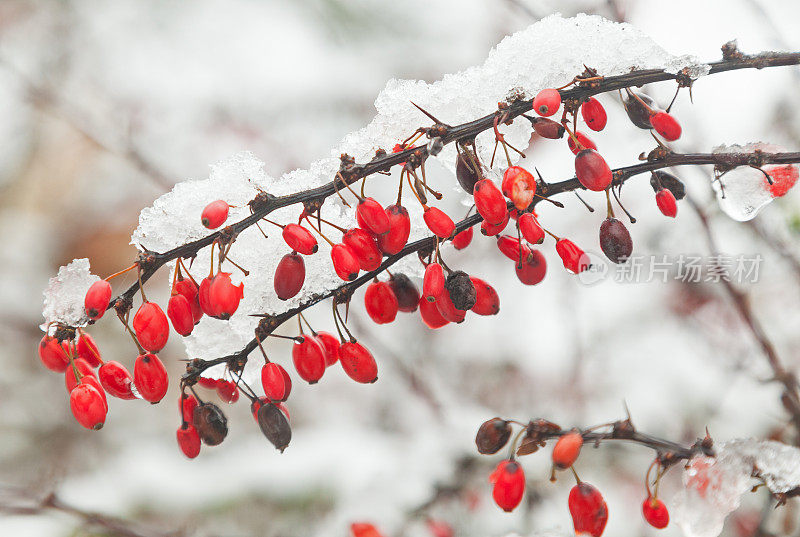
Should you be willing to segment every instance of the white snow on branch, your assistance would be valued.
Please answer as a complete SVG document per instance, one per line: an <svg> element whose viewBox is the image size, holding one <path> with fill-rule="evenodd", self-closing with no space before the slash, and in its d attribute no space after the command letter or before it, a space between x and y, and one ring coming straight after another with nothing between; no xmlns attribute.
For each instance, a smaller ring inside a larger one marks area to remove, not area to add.
<svg viewBox="0 0 800 537"><path fill-rule="evenodd" d="M739 506L741 497L760 481L764 483L770 491L776 494L783 493L800 486L800 450L779 442L750 439L738 439L716 445L717 457L695 457L687 466L683 475L684 488L674 498L674 519L687 537L715 537L721 533L725 518Z"/></svg>
<svg viewBox="0 0 800 537"><path fill-rule="evenodd" d="M98 276L91 274L89 260L84 258L74 260L67 265L60 268L56 276L50 278L48 286L44 292L44 303L43 310L44 322L40 327L46 331L49 324L57 322L74 327L86 326L88 319L85 314L84 307L84 301L85 295L91 285L100 279Z"/></svg>

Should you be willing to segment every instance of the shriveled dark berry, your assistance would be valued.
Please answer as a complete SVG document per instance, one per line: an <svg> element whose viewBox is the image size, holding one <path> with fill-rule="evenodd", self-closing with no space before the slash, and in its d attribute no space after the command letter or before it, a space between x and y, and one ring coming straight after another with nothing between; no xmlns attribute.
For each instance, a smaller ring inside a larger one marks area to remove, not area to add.
<svg viewBox="0 0 800 537"><path fill-rule="evenodd" d="M475 305L477 298L476 291L469 275L462 271L454 271L449 274L445 283L445 287L455 308L462 311L470 310Z"/></svg>
<svg viewBox="0 0 800 537"><path fill-rule="evenodd" d="M623 263L631 255L633 247L632 240L629 232L622 222L614 218L607 218L602 224L600 228L599 237L600 245L603 252L608 258L611 261L618 264Z"/></svg>
<svg viewBox="0 0 800 537"><path fill-rule="evenodd" d="M413 312L417 310L420 297L420 293L418 288L410 278L404 274L400 273L393 273L388 283L397 298L399 310L405 312Z"/></svg>
<svg viewBox="0 0 800 537"><path fill-rule="evenodd" d="M657 170L652 172L650 183L655 193L656 192L660 191L659 182L661 187L665 188L671 191L676 200L684 199L685 195L685 186L677 177L667 172L661 170Z"/></svg>
<svg viewBox="0 0 800 537"><path fill-rule="evenodd" d="M512 430L509 422L498 417L486 421L482 424L477 433L475 441L480 454L494 454L506 445L510 437Z"/></svg>
<svg viewBox="0 0 800 537"><path fill-rule="evenodd" d="M470 194L473 194L475 184L482 178L482 173L476 168L478 160L476 155L467 148L464 152L460 152L457 157L456 168L456 177L461 187ZM471 159L469 155L473 156Z"/></svg>
<svg viewBox="0 0 800 537"><path fill-rule="evenodd" d="M652 128L650 120L650 111L647 107L643 106L639 99L645 103L652 109L659 109L652 98L645 94L630 90L637 97L626 95L623 102L626 113L633 124L639 128L648 130Z"/></svg>
<svg viewBox="0 0 800 537"><path fill-rule="evenodd" d="M289 444L291 440L292 434L290 425L284 413L276 406L271 403L262 404L257 413L257 421L262 432L265 436L279 451L283 452Z"/></svg>
<svg viewBox="0 0 800 537"><path fill-rule="evenodd" d="M218 406L212 403L204 403L194 409L193 418L193 425L197 430L203 443L210 446L214 446L219 444L224 440L228 433L227 418Z"/></svg>

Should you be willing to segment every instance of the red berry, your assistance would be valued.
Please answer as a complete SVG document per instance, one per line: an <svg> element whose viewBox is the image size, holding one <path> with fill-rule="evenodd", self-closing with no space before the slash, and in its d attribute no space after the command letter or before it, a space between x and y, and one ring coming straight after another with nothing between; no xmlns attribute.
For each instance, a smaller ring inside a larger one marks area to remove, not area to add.
<svg viewBox="0 0 800 537"><path fill-rule="evenodd" d="M71 351L71 345L69 341L65 340L60 343L53 336L45 335L40 342L38 349L40 360L50 370L56 372L64 372L67 368L69 364L69 355Z"/></svg>
<svg viewBox="0 0 800 537"><path fill-rule="evenodd" d="M416 311L420 297L420 293L417 287L406 275L399 273L395 273L390 278L388 283L397 299L399 311L410 313Z"/></svg>
<svg viewBox="0 0 800 537"><path fill-rule="evenodd" d="M580 482L571 489L568 500L568 505L573 521L574 527L576 534L587 533L593 537L600 537L602 534L608 519L608 512L606 504L600 492L593 486L585 482Z"/></svg>
<svg viewBox="0 0 800 537"><path fill-rule="evenodd" d="M469 227L464 230L456 234L452 240L452 243L455 249L460 250L465 249L471 243L473 236L474 231L473 227Z"/></svg>
<svg viewBox="0 0 800 537"><path fill-rule="evenodd" d="M481 233L485 236L495 236L503 232L507 226L509 221L511 212L507 212L506 216L500 224L496 225L489 224L487 221L483 221L480 228Z"/></svg>
<svg viewBox="0 0 800 537"><path fill-rule="evenodd" d="M189 302L184 295L179 294L175 294L170 297L167 308L167 314L175 331L183 336L188 336L193 330L195 324L191 306Z"/></svg>
<svg viewBox="0 0 800 537"><path fill-rule="evenodd" d="M464 321L466 315L466 311L457 309L454 304L448 292L444 292L436 301L435 304L441 315L445 319L450 322L460 323Z"/></svg>
<svg viewBox="0 0 800 537"><path fill-rule="evenodd" d="M428 519L426 523L432 537L454 537L455 534L453 528L447 523L443 521Z"/></svg>
<svg viewBox="0 0 800 537"><path fill-rule="evenodd" d="M316 238L305 228L298 224L290 223L283 227L282 236L287 245L293 250L305 255L312 255L318 251L318 244Z"/></svg>
<svg viewBox="0 0 800 537"><path fill-rule="evenodd" d="M108 307L112 293L111 285L106 280L100 280L93 283L88 290L86 294L84 303L86 315L92 320L96 320L102 317Z"/></svg>
<svg viewBox="0 0 800 537"><path fill-rule="evenodd" d="M232 283L230 273L220 272L214 277L209 286L208 291L208 300L211 308L215 313L214 317L225 320L229 319L236 311L243 296L243 282L237 286Z"/></svg>
<svg viewBox="0 0 800 537"><path fill-rule="evenodd" d="M360 383L374 383L377 379L377 365L371 353L364 346L357 342L352 341L343 343L340 348L340 361L345 372L352 379Z"/></svg>
<svg viewBox="0 0 800 537"><path fill-rule="evenodd" d="M138 340L142 347L151 352L158 352L166 345L169 334L169 324L166 316L158 304L151 302L144 302L139 308L134 316L132 324Z"/></svg>
<svg viewBox="0 0 800 537"><path fill-rule="evenodd" d="M560 469L566 469L572 466L579 456L581 448L583 444L583 437L579 432L573 431L561 436L554 446L552 454L552 459L555 466Z"/></svg>
<svg viewBox="0 0 800 537"><path fill-rule="evenodd" d="M325 349L323 343L316 337L308 335L300 335L299 341L295 341L292 351L293 362L296 370L299 376L310 384L316 384L323 375L326 367Z"/></svg>
<svg viewBox="0 0 800 537"><path fill-rule="evenodd" d="M514 261L517 262L528 257L531 251L526 245L520 243L519 239L506 235L497 236L497 247L505 256Z"/></svg>
<svg viewBox="0 0 800 537"><path fill-rule="evenodd" d="M502 184L502 193L513 202L514 206L519 210L525 210L531 203L535 195L537 184L535 179L532 174L523 168L518 166L510 166L504 173Z"/></svg>
<svg viewBox="0 0 800 537"><path fill-rule="evenodd" d="M425 222L428 228L437 236L444 239L448 238L454 233L455 225L451 218L445 213L439 209L434 207L426 207L423 216Z"/></svg>
<svg viewBox="0 0 800 537"><path fill-rule="evenodd" d="M95 372L90 364L81 358L75 358L73 362L81 378L85 376L95 376ZM65 381L67 393L69 393L79 384L79 380L76 378L73 367L69 366L65 372Z"/></svg>
<svg viewBox="0 0 800 537"><path fill-rule="evenodd" d="M652 526L658 529L663 529L669 524L669 513L665 504L659 499L648 496L644 501L642 507L643 515L646 521Z"/></svg>
<svg viewBox="0 0 800 537"><path fill-rule="evenodd" d="M441 297L445 290L445 278L442 266L438 263L433 262L427 265L424 275L423 282L423 288L422 290L424 299L430 302L434 302Z"/></svg>
<svg viewBox="0 0 800 537"><path fill-rule="evenodd" d="M291 379L285 369L281 365L271 362L266 364L262 367L261 374L262 384L266 397L273 401L285 401L289 397L292 387Z"/></svg>
<svg viewBox="0 0 800 537"><path fill-rule="evenodd" d="M483 179L476 182L473 192L474 199L477 211L485 221L495 225L500 224L506 216L507 210L506 203L501 192L490 179ZM504 192L505 190L505 181L504 183Z"/></svg>
<svg viewBox="0 0 800 537"><path fill-rule="evenodd" d="M603 130L607 123L607 115L605 110L601 103L596 98L592 97L581 105L581 115L587 126L594 131L599 131Z"/></svg>
<svg viewBox="0 0 800 537"><path fill-rule="evenodd" d="M559 91L555 89L543 89L535 97L532 104L534 111L540 115L546 117L551 116L557 112L561 104L561 97Z"/></svg>
<svg viewBox="0 0 800 537"><path fill-rule="evenodd" d="M201 222L206 228L215 229L224 224L228 216L229 206L227 202L221 200L217 200L208 204L204 209L201 215Z"/></svg>
<svg viewBox="0 0 800 537"><path fill-rule="evenodd" d="M344 281L351 281L357 278L360 268L360 264L353 250L348 246L344 244L335 244L331 251L331 257L336 274Z"/></svg>
<svg viewBox="0 0 800 537"><path fill-rule="evenodd" d="M316 333L318 338L322 343L325 350L326 363L326 367L331 366L339 360L339 356L340 342L338 338L330 333L322 331Z"/></svg>
<svg viewBox="0 0 800 537"><path fill-rule="evenodd" d="M576 137L578 142L577 145L571 136L567 139L569 148L573 153L577 155L577 153L583 149L591 149L596 150L597 148L596 144L586 135L579 131L575 131L575 139Z"/></svg>
<svg viewBox="0 0 800 537"><path fill-rule="evenodd" d="M545 236L545 232L532 213L523 213L518 219L518 226L521 234L526 241L532 244L539 244L543 242Z"/></svg>
<svg viewBox="0 0 800 537"><path fill-rule="evenodd" d="M435 302L431 302L422 297L418 304L421 317L426 326L431 329L437 329L449 323L449 321L445 319L439 311Z"/></svg>
<svg viewBox="0 0 800 537"><path fill-rule="evenodd" d="M200 321L203 315L203 311L199 303L199 289L196 283L190 279L180 279L175 282L172 291L173 294L179 294L184 296L189 303L191 309L194 322L196 324Z"/></svg>
<svg viewBox="0 0 800 537"><path fill-rule="evenodd" d="M198 407L198 402L194 395L187 394L183 393L180 398L182 418L183 422L191 424L193 421L194 409Z"/></svg>
<svg viewBox="0 0 800 537"><path fill-rule="evenodd" d="M768 190L769 190L773 197L782 197L793 187L798 180L800 174L796 165L784 165L782 166L770 166L762 168L768 173L772 181L770 184L764 176L764 181Z"/></svg>
<svg viewBox="0 0 800 537"><path fill-rule="evenodd" d="M388 233L391 227L389 219L383 207L374 198L369 197L360 199L356 210L359 226L377 235L382 235Z"/></svg>
<svg viewBox="0 0 800 537"><path fill-rule="evenodd" d="M653 128L663 137L668 141L674 141L680 138L682 130L680 125L676 119L668 113L664 111L658 111L650 116L650 122Z"/></svg>
<svg viewBox="0 0 800 537"><path fill-rule="evenodd" d="M470 279L476 291L476 301L474 305L471 309L476 314L485 316L498 314L499 310L499 297L495 289L486 282L470 275Z"/></svg>
<svg viewBox="0 0 800 537"><path fill-rule="evenodd" d="M410 234L410 219L407 211L402 205L391 205L386 208L385 212L390 223L390 229L388 233L377 237L378 245L382 252L389 255L394 255L401 251L406 244Z"/></svg>
<svg viewBox="0 0 800 537"><path fill-rule="evenodd" d="M352 523L350 529L352 537L384 537L382 533L372 524L368 523Z"/></svg>
<svg viewBox="0 0 800 537"><path fill-rule="evenodd" d="M596 151L592 149L584 149L578 153L575 159L575 166L576 176L582 185L590 190L597 191L603 191L611 184L613 177L611 170L603 157Z"/></svg>
<svg viewBox="0 0 800 537"><path fill-rule="evenodd" d="M663 188L656 193L656 203L660 211L666 216L675 218L677 214L677 203L675 198L671 191L665 188Z"/></svg>
<svg viewBox="0 0 800 537"><path fill-rule="evenodd" d="M565 130L561 124L555 121L546 118L534 117L530 119L536 134L544 138L551 139L559 139L563 137Z"/></svg>
<svg viewBox="0 0 800 537"><path fill-rule="evenodd" d="M86 332L82 332L75 348L77 355L88 363L93 368L98 367L102 362L101 356L98 347L90 335Z"/></svg>
<svg viewBox="0 0 800 537"><path fill-rule="evenodd" d="M70 407L73 415L79 423L87 429L98 430L103 427L107 412L107 406L100 391L94 386L88 383L81 383L70 392Z"/></svg>
<svg viewBox="0 0 800 537"><path fill-rule="evenodd" d="M355 255L359 263L361 270L368 271L373 271L379 267L383 259L383 257L374 237L371 233L360 228L352 228L344 233L342 239L342 243L350 248Z"/></svg>
<svg viewBox="0 0 800 537"><path fill-rule="evenodd" d="M206 389L215 390L218 383L220 379L216 379L207 377L198 377L198 385Z"/></svg>
<svg viewBox="0 0 800 537"><path fill-rule="evenodd" d="M541 282L545 277L547 265L544 256L537 250L531 250L529 255L523 259L521 264L516 264L515 269L518 278L524 285L535 285Z"/></svg>
<svg viewBox="0 0 800 537"><path fill-rule="evenodd" d="M556 251L561 258L565 268L576 274L582 272L588 268L590 263L585 255L584 251L568 239L559 239L556 244Z"/></svg>
<svg viewBox="0 0 800 537"><path fill-rule="evenodd" d="M139 355L135 361L134 372L134 380L135 386L142 398L153 404L157 403L163 398L167 391L168 387L168 375L165 366L155 354L150 353Z"/></svg>
<svg viewBox="0 0 800 537"><path fill-rule="evenodd" d="M210 301L208 292L213 281L213 277L209 276L202 280L198 289L198 301L203 313L214 318L217 313L212 306Z"/></svg>
<svg viewBox="0 0 800 537"><path fill-rule="evenodd" d="M95 388L100 394L103 402L107 412L108 410L108 405L106 395L104 389L99 381L96 376L92 375L87 375L82 377L79 384L87 384Z"/></svg>
<svg viewBox="0 0 800 537"><path fill-rule="evenodd" d="M108 361L101 366L98 371L99 380L103 388L108 394L121 399L128 400L137 398L133 393L132 388L134 382L131 374L121 363L114 361Z"/></svg>
<svg viewBox="0 0 800 537"><path fill-rule="evenodd" d="M521 502L525 489L525 478L523 469L516 461L510 460L503 460L498 465L489 478L489 482L493 484L493 490L492 495L496 504L505 511L509 512L516 508Z"/></svg>
<svg viewBox="0 0 800 537"><path fill-rule="evenodd" d="M365 309L372 320L377 324L384 324L391 323L396 317L398 310L398 300L388 283L375 280L367 287L364 298L365 302Z"/></svg>
<svg viewBox="0 0 800 537"><path fill-rule="evenodd" d="M239 398L239 390L237 386L233 381L221 379L217 384L216 391L221 400L227 403L235 403Z"/></svg>
<svg viewBox="0 0 800 537"><path fill-rule="evenodd" d="M303 286L305 277L305 267L303 258L299 255L294 253L284 255L277 267L273 278L275 291L279 299L283 300L287 300L297 295Z"/></svg>
<svg viewBox="0 0 800 537"><path fill-rule="evenodd" d="M182 452L187 458L192 459L199 455L201 447L201 440L198 432L194 426L184 422L177 430L176 436L178 444Z"/></svg>

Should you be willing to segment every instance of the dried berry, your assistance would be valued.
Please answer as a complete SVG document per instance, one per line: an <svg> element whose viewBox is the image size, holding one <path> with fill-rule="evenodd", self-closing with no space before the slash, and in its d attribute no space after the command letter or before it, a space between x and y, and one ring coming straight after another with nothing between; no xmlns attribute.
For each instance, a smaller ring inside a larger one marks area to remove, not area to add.
<svg viewBox="0 0 800 537"><path fill-rule="evenodd" d="M420 297L420 293L417 287L409 277L401 273L395 273L391 275L388 283L397 299L399 311L410 313L417 310Z"/></svg>
<svg viewBox="0 0 800 537"><path fill-rule="evenodd" d="M497 417L486 421L482 424L477 433L475 441L477 446L478 452L482 454L494 454L506 445L512 432L512 428L508 421Z"/></svg>
<svg viewBox="0 0 800 537"><path fill-rule="evenodd" d="M464 311L470 310L476 304L476 292L473 284L468 274L462 271L453 271L448 276L445 283L445 289L447 290L449 297L456 309Z"/></svg>
<svg viewBox="0 0 800 537"><path fill-rule="evenodd" d="M259 427L266 438L282 453L289 444L292 436L291 428L286 415L276 406L270 403L266 403L261 405L256 414Z"/></svg>
<svg viewBox="0 0 800 537"><path fill-rule="evenodd" d="M477 164L478 160L474 153L470 149L465 149L464 152L459 152L456 163L456 177L461 187L471 195L474 191L474 187L477 182L482 179L482 172Z"/></svg>
<svg viewBox="0 0 800 537"><path fill-rule="evenodd" d="M599 235L600 247L609 260L615 263L624 263L627 258L631 255L633 247L631 236L624 224L615 218L609 217L601 224Z"/></svg>
<svg viewBox="0 0 800 537"><path fill-rule="evenodd" d="M657 170L652 172L650 182L651 186L656 193L663 188L665 188L671 191L676 200L684 199L685 195L685 185L678 178L671 174L662 170Z"/></svg>
<svg viewBox="0 0 800 537"><path fill-rule="evenodd" d="M219 407L212 403L206 402L195 408L193 415L193 424L204 444L211 446L219 445L226 437L228 432L227 419Z"/></svg>
<svg viewBox="0 0 800 537"><path fill-rule="evenodd" d="M652 128L650 121L650 110L657 109L655 102L652 98L645 94L631 90L627 90L631 92L623 100L623 104L626 112L629 118L634 125L639 128L648 130ZM639 99L645 103L644 106Z"/></svg>
<svg viewBox="0 0 800 537"><path fill-rule="evenodd" d="M530 120L536 133L544 138L551 139L559 139L563 137L565 130L561 124L555 121L546 118L538 117L531 117Z"/></svg>

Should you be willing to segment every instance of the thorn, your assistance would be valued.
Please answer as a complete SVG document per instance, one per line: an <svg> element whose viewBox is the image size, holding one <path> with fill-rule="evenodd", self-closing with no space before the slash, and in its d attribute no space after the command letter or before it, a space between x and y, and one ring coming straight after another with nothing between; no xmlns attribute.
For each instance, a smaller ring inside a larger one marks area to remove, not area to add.
<svg viewBox="0 0 800 537"><path fill-rule="evenodd" d="M446 125L446 124L437 119L437 118L428 112L412 101L408 101L425 115L437 124Z"/></svg>

